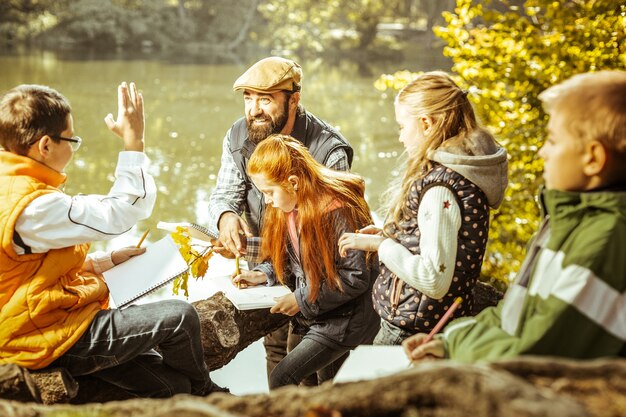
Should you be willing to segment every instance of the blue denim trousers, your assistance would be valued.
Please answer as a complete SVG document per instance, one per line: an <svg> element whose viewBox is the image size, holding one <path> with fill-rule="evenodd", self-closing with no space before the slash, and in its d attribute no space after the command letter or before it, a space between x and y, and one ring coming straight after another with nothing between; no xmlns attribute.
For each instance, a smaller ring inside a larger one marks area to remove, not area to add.
<svg viewBox="0 0 626 417"><path fill-rule="evenodd" d="M405 339L414 334L410 332L400 328L394 325L383 319L381 319L381 325L379 331L376 336L373 342L373 345L400 345Z"/></svg>
<svg viewBox="0 0 626 417"><path fill-rule="evenodd" d="M269 387L272 389L288 385L298 385L306 378L316 373L319 384L334 377L343 363L348 357L350 348L332 348L305 336L275 367L270 376Z"/></svg>
<svg viewBox="0 0 626 417"><path fill-rule="evenodd" d="M216 388L210 379L209 372L203 358L203 348L201 342L199 317L194 307L189 303L178 300L166 300L143 305L135 305L122 309L102 310L96 315L89 328L75 344L63 355L52 363L49 367L64 367L74 376L90 375L108 382L139 396L146 397L167 397L180 393L189 393L197 395L206 395Z"/></svg>

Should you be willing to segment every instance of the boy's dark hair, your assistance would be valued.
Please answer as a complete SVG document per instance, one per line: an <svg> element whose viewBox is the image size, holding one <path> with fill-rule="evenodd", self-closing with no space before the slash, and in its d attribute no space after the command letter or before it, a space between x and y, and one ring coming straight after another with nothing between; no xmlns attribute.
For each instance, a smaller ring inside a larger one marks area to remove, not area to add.
<svg viewBox="0 0 626 417"><path fill-rule="evenodd" d="M30 146L44 135L60 135L67 127L67 118L71 111L69 102L65 97L55 90L46 86L36 85L20 85L5 93L0 100L0 144L5 150L22 155L26 155Z"/></svg>

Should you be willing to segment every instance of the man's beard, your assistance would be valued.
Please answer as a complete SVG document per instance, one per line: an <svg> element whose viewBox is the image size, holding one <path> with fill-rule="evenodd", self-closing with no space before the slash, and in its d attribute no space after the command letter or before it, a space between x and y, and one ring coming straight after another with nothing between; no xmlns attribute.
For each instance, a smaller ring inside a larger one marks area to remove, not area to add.
<svg viewBox="0 0 626 417"><path fill-rule="evenodd" d="M281 132L285 126L288 120L289 104L288 100L285 100L283 111L278 115L274 121L269 115L265 115L256 118L247 116L246 122L248 133L248 139L254 143L257 144L272 134L277 134ZM254 125L254 121L259 119L269 121L269 123L261 126Z"/></svg>

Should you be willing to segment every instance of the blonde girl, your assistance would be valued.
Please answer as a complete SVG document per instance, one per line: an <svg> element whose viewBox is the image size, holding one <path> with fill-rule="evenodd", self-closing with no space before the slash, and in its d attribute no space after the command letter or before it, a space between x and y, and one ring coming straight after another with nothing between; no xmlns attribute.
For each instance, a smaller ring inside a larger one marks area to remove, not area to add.
<svg viewBox="0 0 626 417"><path fill-rule="evenodd" d="M507 152L498 146L492 135L479 126L466 92L458 87L446 73L436 71L422 74L400 91L395 100L396 120L400 128L400 140L407 151L408 159L404 174L392 189L387 218L382 230L371 226L358 233L348 233L341 237L339 244L341 256L349 256L354 249L378 252L381 269L373 290L374 307L381 318L381 329L374 344L399 344L407 337L418 332L429 332L457 297L462 297L463 303L455 312L454 317L472 314L472 289L480 274L487 239L490 207L495 208L501 203L507 183Z"/></svg>
<svg viewBox="0 0 626 417"><path fill-rule="evenodd" d="M362 343L371 343L378 330L379 321L371 302L371 289L378 272L376 259L369 261L364 252L354 251L344 258L339 256L337 245L339 237L346 232L364 227L372 222L370 211L364 197L364 181L356 175L329 169L315 161L303 144L289 136L273 135L258 144L247 165L247 171L254 185L264 196L267 206L261 234L263 262L251 271L244 271L233 280L244 285L273 284L277 281L290 287L293 292L278 299L277 304L269 311L293 316L292 325L305 335L302 340L275 368L270 376L270 388L299 383L316 372L320 383L333 377L351 349Z"/></svg>

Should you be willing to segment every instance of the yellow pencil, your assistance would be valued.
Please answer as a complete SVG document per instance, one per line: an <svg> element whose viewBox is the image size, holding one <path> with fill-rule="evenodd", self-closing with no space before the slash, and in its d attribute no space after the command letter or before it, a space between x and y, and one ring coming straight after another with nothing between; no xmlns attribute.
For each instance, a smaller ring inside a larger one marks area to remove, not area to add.
<svg viewBox="0 0 626 417"><path fill-rule="evenodd" d="M140 239L137 245L135 246L139 249L147 236L150 230L149 227L144 233Z"/></svg>
<svg viewBox="0 0 626 417"><path fill-rule="evenodd" d="M235 275L239 275L241 274L240 265L240 257L238 256L236 256L235 261ZM240 284L238 281L237 286L237 288L240 288Z"/></svg>

